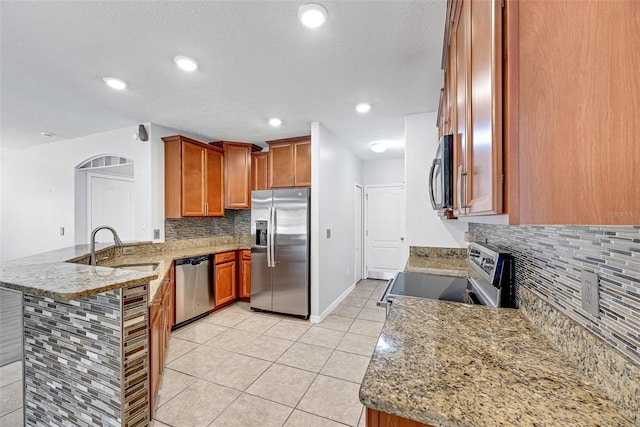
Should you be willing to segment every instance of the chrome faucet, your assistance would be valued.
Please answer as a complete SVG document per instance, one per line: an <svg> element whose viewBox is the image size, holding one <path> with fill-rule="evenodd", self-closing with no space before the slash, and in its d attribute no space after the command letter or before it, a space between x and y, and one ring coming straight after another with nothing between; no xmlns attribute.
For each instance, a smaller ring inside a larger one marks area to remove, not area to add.
<svg viewBox="0 0 640 427"><path fill-rule="evenodd" d="M95 240L97 232L103 229L106 229L112 232L114 238L114 242L116 246L122 246L122 242L114 228L107 226L98 226L92 231L91 235L90 246L91 244L90 251L90 262L92 266L97 266L97 261L95 251Z"/></svg>

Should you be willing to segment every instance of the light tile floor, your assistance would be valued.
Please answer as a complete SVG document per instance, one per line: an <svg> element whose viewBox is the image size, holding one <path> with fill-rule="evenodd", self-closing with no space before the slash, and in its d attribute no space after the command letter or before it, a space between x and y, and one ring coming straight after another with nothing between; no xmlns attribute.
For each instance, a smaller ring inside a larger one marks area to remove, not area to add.
<svg viewBox="0 0 640 427"><path fill-rule="evenodd" d="M213 314L187 327L172 333L163 380L159 395L154 427L281 426L291 427L338 426L364 426L364 409L358 398L359 388L385 319L385 311L375 304L387 285L385 281L365 280L360 282L348 297L321 323L315 324L292 317L250 311L249 304L238 303Z"/></svg>
<svg viewBox="0 0 640 427"><path fill-rule="evenodd" d="M0 426L5 427L23 426L23 420L22 377L22 362L16 362L0 367Z"/></svg>
<svg viewBox="0 0 640 427"><path fill-rule="evenodd" d="M387 285L385 281L363 280L323 322L315 324L292 317L250 311L249 304L237 303L172 333L155 417L151 427L209 427L227 426L231 427L270 426L300 427L365 426L364 409L358 398L359 387L385 319L385 311L375 304ZM0 368L0 427L22 426L22 403L21 362Z"/></svg>

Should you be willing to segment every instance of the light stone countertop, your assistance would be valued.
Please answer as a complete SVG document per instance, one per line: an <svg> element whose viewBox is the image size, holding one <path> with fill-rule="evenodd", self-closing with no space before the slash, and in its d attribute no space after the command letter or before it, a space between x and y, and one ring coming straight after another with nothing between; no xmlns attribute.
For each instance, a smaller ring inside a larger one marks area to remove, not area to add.
<svg viewBox="0 0 640 427"><path fill-rule="evenodd" d="M155 263L159 264L155 271L157 278L149 282L149 295L148 304L152 303L157 293L173 262L178 259L196 256L213 254L244 249L250 249L250 245L245 242L238 242L236 243L231 243L213 244L195 247L180 247L166 248L160 253L147 253L127 255L119 255L104 265L106 266L113 265L134 264Z"/></svg>
<svg viewBox="0 0 640 427"><path fill-rule="evenodd" d="M418 256L411 255L408 260L404 270L406 272L425 273L430 274L445 275L459 277L468 277L474 274L469 263L466 259L438 258Z"/></svg>
<svg viewBox="0 0 640 427"><path fill-rule="evenodd" d="M422 273L460 277L468 277L474 274L468 260L466 248L427 247L418 247L412 246L410 249L410 256L405 267L405 272Z"/></svg>
<svg viewBox="0 0 640 427"><path fill-rule="evenodd" d="M360 388L360 400L366 407L436 426L494 426L498 425L577 426L633 426L631 422L622 416L619 409L527 320L520 310L467 305L441 301L398 296L394 301Z"/></svg>
<svg viewBox="0 0 640 427"><path fill-rule="evenodd" d="M176 259L193 256L211 254L241 249L248 249L250 245L247 239L213 238L155 244L148 242L139 242L125 243L125 247L133 248L134 255L121 255L119 248L115 248L116 255L98 267L68 261L80 261L89 254L89 245L78 245L0 263L0 287L63 301L73 300L121 288L149 282L149 303L150 305L172 263ZM142 272L108 267L125 264L142 264L145 263L159 263L154 272ZM96 244L98 250L110 250L114 246L107 244Z"/></svg>
<svg viewBox="0 0 640 427"><path fill-rule="evenodd" d="M148 282L158 277L156 273L141 272L66 262L67 260L89 255L89 245L78 245L1 263L0 268L0 287L15 290L28 294L46 297L59 301L67 301L81 298L121 288ZM110 245L100 244L95 246L101 250Z"/></svg>

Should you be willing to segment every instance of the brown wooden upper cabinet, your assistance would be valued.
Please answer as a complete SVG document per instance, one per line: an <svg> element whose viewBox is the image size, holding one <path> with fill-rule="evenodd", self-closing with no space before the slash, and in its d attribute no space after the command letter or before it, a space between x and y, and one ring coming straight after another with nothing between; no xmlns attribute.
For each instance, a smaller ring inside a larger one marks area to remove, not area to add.
<svg viewBox="0 0 640 427"><path fill-rule="evenodd" d="M637 33L638 2L630 0L613 2L535 1L505 1L502 7L500 0L448 0L443 65L445 72L442 117L446 117L448 107L454 136L455 192L456 213L466 215L508 213L510 224L634 225L640 223L640 187L636 184L640 169L640 80L636 76L640 63L640 56L628 53L640 51L640 38L619 36Z"/></svg>
<svg viewBox="0 0 640 427"><path fill-rule="evenodd" d="M452 132L454 136L454 179L455 195L454 208L457 215L475 215L498 214L503 212L503 177L502 98L501 18L502 12L500 0L461 0L448 2L446 32L443 62L445 69L445 87L442 91L439 124L441 134Z"/></svg>
<svg viewBox="0 0 640 427"><path fill-rule="evenodd" d="M506 82L505 90L508 109L505 116L510 168L510 222L525 224L566 224L635 225L640 224L640 90L638 74L640 67L640 39L638 33L640 18L640 2L632 0L607 2L596 1L506 2L505 11L507 17Z"/></svg>
<svg viewBox="0 0 640 427"><path fill-rule="evenodd" d="M209 143L210 145L220 148L224 150L224 170L225 208L230 209L246 209L250 208L251 202L251 178L252 174L251 167L252 166L251 155L252 151L258 151L263 149L253 144L239 142L221 141Z"/></svg>
<svg viewBox="0 0 640 427"><path fill-rule="evenodd" d="M272 141L266 141L269 145L268 160L268 170L269 188L296 187L311 187L311 140L310 136L299 137Z"/></svg>
<svg viewBox="0 0 640 427"><path fill-rule="evenodd" d="M251 159L252 163L251 168L252 180L251 178L252 186L252 190L264 190L268 189L268 152L254 152Z"/></svg>
<svg viewBox="0 0 640 427"><path fill-rule="evenodd" d="M223 153L221 149L209 145L180 135L161 138L165 145L165 218L200 217L209 217L224 216L223 173Z"/></svg>

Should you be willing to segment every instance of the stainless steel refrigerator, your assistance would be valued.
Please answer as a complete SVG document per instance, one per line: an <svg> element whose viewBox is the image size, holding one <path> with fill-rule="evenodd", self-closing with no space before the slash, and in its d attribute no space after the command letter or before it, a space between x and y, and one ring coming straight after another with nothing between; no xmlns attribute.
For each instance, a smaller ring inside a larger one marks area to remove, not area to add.
<svg viewBox="0 0 640 427"><path fill-rule="evenodd" d="M252 191L251 230L252 245L251 252L251 308L261 310L294 315L308 318L310 307L309 285L310 281L310 241L309 237L310 223L310 189L306 188Z"/></svg>

